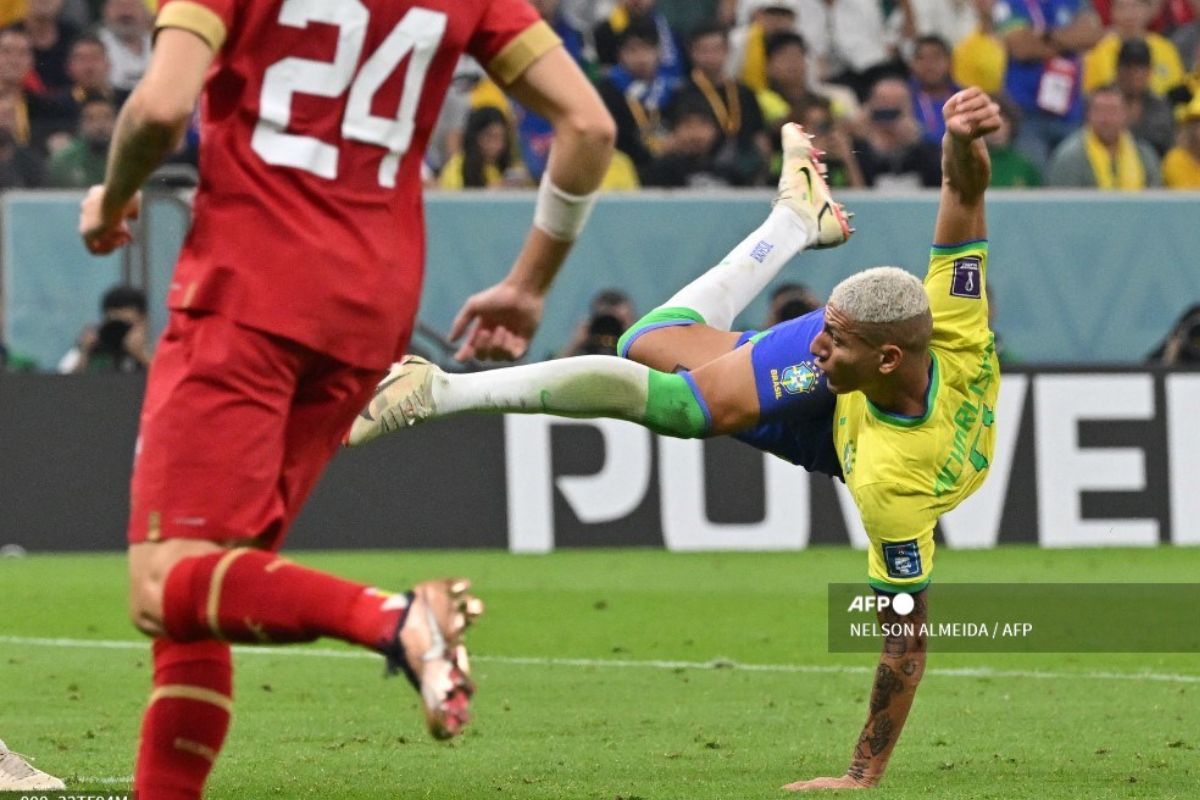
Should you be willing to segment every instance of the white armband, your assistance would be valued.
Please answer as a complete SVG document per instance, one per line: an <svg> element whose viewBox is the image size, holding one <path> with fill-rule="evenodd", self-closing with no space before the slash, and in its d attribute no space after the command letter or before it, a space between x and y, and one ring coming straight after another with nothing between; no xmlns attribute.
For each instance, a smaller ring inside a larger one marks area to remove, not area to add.
<svg viewBox="0 0 1200 800"><path fill-rule="evenodd" d="M596 192L585 195L574 195L564 191L553 183L547 170L543 175L539 189L533 225L552 238L561 242L573 242L582 231L594 207L597 197Z"/></svg>

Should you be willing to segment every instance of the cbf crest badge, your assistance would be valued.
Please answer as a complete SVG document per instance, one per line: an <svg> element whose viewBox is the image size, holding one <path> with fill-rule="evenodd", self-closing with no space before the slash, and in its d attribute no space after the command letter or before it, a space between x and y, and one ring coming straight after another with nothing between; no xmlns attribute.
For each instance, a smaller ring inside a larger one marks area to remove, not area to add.
<svg viewBox="0 0 1200 800"><path fill-rule="evenodd" d="M813 390L817 384L819 372L812 364L805 362L800 364L787 367L781 374L780 383L786 392L790 394L804 394Z"/></svg>

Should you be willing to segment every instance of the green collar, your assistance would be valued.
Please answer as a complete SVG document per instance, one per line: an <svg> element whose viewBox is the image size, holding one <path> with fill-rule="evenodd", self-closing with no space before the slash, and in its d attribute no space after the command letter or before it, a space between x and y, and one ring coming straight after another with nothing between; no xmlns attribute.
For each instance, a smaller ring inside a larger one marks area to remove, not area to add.
<svg viewBox="0 0 1200 800"><path fill-rule="evenodd" d="M868 407L874 417L884 423L903 428L915 428L925 423L932 415L940 381L940 367L937 355L930 350L931 360L930 378L926 396L926 406L925 413L919 417L908 417L887 412L879 408L867 398Z"/></svg>

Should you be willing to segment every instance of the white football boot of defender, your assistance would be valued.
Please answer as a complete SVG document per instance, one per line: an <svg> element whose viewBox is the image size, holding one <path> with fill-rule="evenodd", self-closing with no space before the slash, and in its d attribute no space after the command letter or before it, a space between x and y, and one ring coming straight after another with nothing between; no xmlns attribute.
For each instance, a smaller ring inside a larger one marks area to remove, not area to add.
<svg viewBox="0 0 1200 800"><path fill-rule="evenodd" d="M403 672L420 696L428 730L436 739L448 739L460 734L471 718L469 707L476 686L471 679L467 650L463 639L465 631L485 610L482 601L470 594L470 580L459 578L428 581L418 584L409 592L390 599L406 610L386 655L390 672Z"/></svg>
<svg viewBox="0 0 1200 800"><path fill-rule="evenodd" d="M781 138L783 153L783 164L775 203L785 206L803 218L811 221L818 232L817 241L811 245L814 249L831 248L845 243L854 231L849 224L849 216L843 207L834 201L824 178L827 168L820 161L820 153L812 145L811 137L797 124L789 123L783 127Z"/></svg>
<svg viewBox="0 0 1200 800"><path fill-rule="evenodd" d="M437 412L432 395L431 384L436 374L441 372L439 367L418 356L407 355L394 365L377 387L374 397L365 409L356 417L346 441L347 446L355 447L369 442L382 435L421 423L433 416Z"/></svg>
<svg viewBox="0 0 1200 800"><path fill-rule="evenodd" d="M4 742L0 739L0 791L45 790L60 790L66 788L63 781L35 768L22 756L9 750Z"/></svg>

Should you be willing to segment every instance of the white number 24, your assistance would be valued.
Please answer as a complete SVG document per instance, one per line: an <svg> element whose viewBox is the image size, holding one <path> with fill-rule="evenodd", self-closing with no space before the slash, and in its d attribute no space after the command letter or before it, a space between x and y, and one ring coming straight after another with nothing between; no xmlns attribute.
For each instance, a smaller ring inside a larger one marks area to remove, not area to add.
<svg viewBox="0 0 1200 800"><path fill-rule="evenodd" d="M316 137L288 133L293 95L297 93L337 99L349 89L349 98L340 130L345 139L382 146L388 151L381 164L378 177L380 186L394 188L400 160L411 145L417 106L429 67L447 27L447 14L419 8L411 9L354 75L364 48L370 12L359 0L284 0L279 23L291 27L306 28L311 21L337 26L338 38L333 63L291 57L280 60L265 71L260 101L260 118L252 138L252 149L269 164L302 169L329 180L338 177L339 148ZM405 57L412 53L396 118L375 116L370 109L376 94Z"/></svg>

